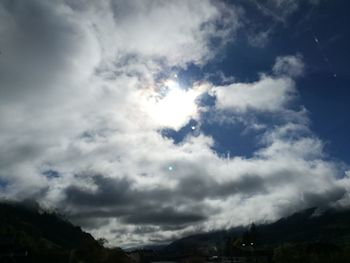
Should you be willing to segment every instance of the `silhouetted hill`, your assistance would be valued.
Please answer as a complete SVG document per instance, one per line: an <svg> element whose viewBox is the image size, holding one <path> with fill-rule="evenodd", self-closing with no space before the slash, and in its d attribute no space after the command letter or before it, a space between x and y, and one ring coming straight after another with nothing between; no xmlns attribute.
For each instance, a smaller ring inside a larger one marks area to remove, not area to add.
<svg viewBox="0 0 350 263"><path fill-rule="evenodd" d="M53 212L48 212L42 209L34 202L26 202L18 203L10 202L0 203L0 262L68 262L72 263L77 262L105 262L130 262L125 253L120 249L109 249L105 248L88 233L82 231L80 227L75 226L58 214Z"/></svg>
<svg viewBox="0 0 350 263"><path fill-rule="evenodd" d="M166 254L179 254L177 253L183 254L196 253L200 253L204 250L211 252L216 249L224 246L224 243L227 237L231 235L235 236L239 236L243 234L246 228L242 227L236 227L238 228L233 228L229 230L214 231L212 232L193 235L186 237L180 239L173 242L167 246L163 248L162 252Z"/></svg>
<svg viewBox="0 0 350 263"><path fill-rule="evenodd" d="M340 243L350 243L350 210L328 210L319 215L315 215L316 208L311 208L306 210L296 213L289 217L283 218L272 224L261 225L257 227L258 234L258 242L262 244L270 245L288 242L313 242L318 241Z"/></svg>
<svg viewBox="0 0 350 263"><path fill-rule="evenodd" d="M83 231L79 227L75 226L58 214L41 209L35 202L26 202L22 203L0 203L0 262L68 262L72 263L83 262L98 263L121 262L131 262L130 258L120 249L111 249L105 248L89 234ZM331 251L330 255L344 256L342 248L348 247L350 243L350 210L328 210L317 216L317 209L310 208L269 224L258 225L254 227L254 247L276 252L276 258L289 258L289 254L298 251L304 251L299 257L306 257L311 253L319 255L328 249ZM252 228L248 231L248 227L238 227L231 229L193 235L175 241L149 257L155 259L172 259L192 255L202 255L207 256L216 255L227 256L232 247L241 247L250 238L247 232L252 232ZM281 260L277 262L285 262Z"/></svg>
<svg viewBox="0 0 350 263"><path fill-rule="evenodd" d="M350 244L350 210L328 210L319 215L315 215L317 208L311 208L299 212L270 224L256 225L256 246L271 248L278 246L285 243L301 243L324 242L337 244L341 245ZM216 254L222 254L226 243L228 239L237 240L242 239L245 233L249 228L245 227L231 228L232 229L194 235L179 239L173 242L163 249L163 254L184 254L193 253Z"/></svg>
<svg viewBox="0 0 350 263"><path fill-rule="evenodd" d="M75 248L80 245L83 240L90 240L91 242L95 241L91 235L82 231L80 227L75 226L68 221L63 219L61 216L55 213L50 213L40 209L39 206L28 205L27 203L0 203L0 212L1 234L5 234L4 232L17 235L22 232L28 235L32 238L37 239L39 238L44 239L56 246L67 249Z"/></svg>

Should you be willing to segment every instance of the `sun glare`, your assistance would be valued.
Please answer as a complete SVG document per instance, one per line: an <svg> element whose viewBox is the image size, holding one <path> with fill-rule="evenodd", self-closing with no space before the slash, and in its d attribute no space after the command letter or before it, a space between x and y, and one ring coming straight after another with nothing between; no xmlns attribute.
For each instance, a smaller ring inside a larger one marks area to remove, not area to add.
<svg viewBox="0 0 350 263"><path fill-rule="evenodd" d="M187 90L181 87L178 82L170 79L165 81L160 91L153 91L147 96L144 107L147 113L157 125L165 128L166 127L175 129L179 129L184 125L192 118L196 116L198 111L196 101L197 98L200 94L200 92L192 89Z"/></svg>

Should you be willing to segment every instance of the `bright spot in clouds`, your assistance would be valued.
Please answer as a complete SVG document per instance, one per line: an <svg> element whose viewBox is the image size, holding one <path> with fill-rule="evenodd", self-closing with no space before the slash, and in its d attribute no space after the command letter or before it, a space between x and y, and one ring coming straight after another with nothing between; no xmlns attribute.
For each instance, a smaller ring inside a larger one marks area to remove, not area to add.
<svg viewBox="0 0 350 263"><path fill-rule="evenodd" d="M179 83L170 79L164 82L160 91L153 90L142 94L143 107L148 116L149 116L156 125L162 128L171 128L177 130L183 126L192 118L196 118L198 114L198 105L196 104L196 100L203 92L199 89L193 88L187 90L181 87Z"/></svg>

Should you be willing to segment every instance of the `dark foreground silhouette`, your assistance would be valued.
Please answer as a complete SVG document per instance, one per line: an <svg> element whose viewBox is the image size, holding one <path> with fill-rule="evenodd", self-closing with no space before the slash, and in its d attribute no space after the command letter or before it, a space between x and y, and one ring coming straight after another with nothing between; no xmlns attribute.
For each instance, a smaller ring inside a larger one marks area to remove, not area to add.
<svg viewBox="0 0 350 263"><path fill-rule="evenodd" d="M316 208L307 209L271 224L233 228L229 230L198 234L177 240L166 246L154 246L147 249L136 249L126 252L119 248L104 248L102 240L96 240L89 234L72 224L57 213L44 211L35 203L0 203L0 263L14 262L81 263L114 263L181 262L240 262L315 263L323 262L332 263L350 263L350 210L339 211L329 210L320 215L315 216Z"/></svg>
<svg viewBox="0 0 350 263"><path fill-rule="evenodd" d="M132 262L121 248L110 249L106 248L89 234L81 230L81 228L74 225L57 214L44 211L34 203L0 203L0 263L15 262L37 262L54 263L62 262L66 263L87 262L91 263Z"/></svg>

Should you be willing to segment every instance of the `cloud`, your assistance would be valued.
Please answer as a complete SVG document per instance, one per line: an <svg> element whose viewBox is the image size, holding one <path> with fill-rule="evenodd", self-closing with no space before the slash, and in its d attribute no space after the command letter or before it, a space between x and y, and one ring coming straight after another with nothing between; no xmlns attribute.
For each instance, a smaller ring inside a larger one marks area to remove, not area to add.
<svg viewBox="0 0 350 263"><path fill-rule="evenodd" d="M297 55L293 56L291 55L289 56L277 57L275 64L273 67L273 72L277 75L284 75L293 77L297 77L302 75L304 73L305 67L304 63L303 63L301 55Z"/></svg>
<svg viewBox="0 0 350 263"><path fill-rule="evenodd" d="M289 16L290 16L299 9L300 5L304 2L305 2L311 5L315 5L319 4L320 0L306 0L308 1L300 0L269 0L261 1L251 0L258 8L262 13L268 16L270 16L277 21L284 23L286 23Z"/></svg>
<svg viewBox="0 0 350 263"><path fill-rule="evenodd" d="M163 60L167 66L184 66L189 62L201 64L207 60L212 55L211 42L213 38L220 41L215 44L224 43L232 39L232 33L240 26L239 17L239 12L232 8L225 8L224 4L212 2L208 0L202 1L182 1L181 3L169 1L160 2L155 0L146 2L135 0L128 1L122 0L95 2L89 0L89 4L77 1L68 1L72 9L83 15L84 19L88 18L89 22L93 24L95 32L98 36L106 62L119 63L135 56L139 59L148 60ZM112 57L116 61L110 61Z"/></svg>
<svg viewBox="0 0 350 263"><path fill-rule="evenodd" d="M213 91L216 98L216 107L219 109L233 111L245 112L250 110L265 111L277 111L283 109L286 104L292 99L295 93L294 84L293 80L289 78L285 78L281 77L275 78L263 75L259 81L252 83L235 83L225 86L214 87Z"/></svg>
<svg viewBox="0 0 350 263"><path fill-rule="evenodd" d="M173 80L174 70L186 68L191 62L203 67L229 41L234 41L236 31L241 25L241 12L235 6L209 1L129 1L31 1L2 1L0 5L0 41L1 49L0 72L0 145L0 167L1 197L14 199L35 198L44 206L56 207L74 221L89 229L97 237L107 237L112 245L129 246L175 238L192 232L224 228L256 221L272 220L311 205L336 206L348 204L349 179L341 165L328 159L323 149L323 142L309 129L306 111L292 109L290 105L297 94L296 79L302 72L302 58L298 56L278 57L271 74L266 73L254 83L238 83L227 77L225 85L218 86L202 82L175 88L175 101L172 107L149 110L148 106L157 108L162 101L170 102L174 97L164 83ZM209 110L229 118L238 117L244 119L249 115L283 112L283 119L277 123L253 119L249 125L264 126L257 139L259 148L250 157L234 156L223 158L213 150L216 142L211 136L201 131L201 124L205 122L204 113ZM189 133L176 145L172 139L162 136L161 130L168 127L178 130L191 119L196 119L198 126L196 133ZM216 95L216 104L212 107L199 102L201 96L210 91Z"/></svg>
<svg viewBox="0 0 350 263"><path fill-rule="evenodd" d="M17 99L26 99L35 100L38 93L47 96L55 96L62 95L65 89L88 77L92 72L94 67L99 61L99 53L97 41L82 22L66 7L55 3L47 3L43 1L2 1L0 16L2 26L0 33L2 37L0 42L2 53L0 65L3 84L1 100L5 103L13 102ZM59 91L54 88L61 84ZM78 43L86 43L82 46Z"/></svg>
<svg viewBox="0 0 350 263"><path fill-rule="evenodd" d="M123 222L131 224L151 225L155 225L159 226L166 225L176 226L191 223L196 223L202 221L206 219L203 215L197 214L193 212L182 212L176 211L171 207L167 207L169 208L165 208L150 210L148 210L139 215L133 214L135 215L129 215L123 219Z"/></svg>
<svg viewBox="0 0 350 263"><path fill-rule="evenodd" d="M289 102L293 100L296 94L295 83L293 78L297 77L303 74L304 70L304 64L300 55L277 57L272 69L275 75L274 77L262 74L258 81L251 83L232 83L228 85L213 87L211 91L212 95L216 97L216 107L221 110L244 112L251 110L272 112L281 111L287 108Z"/></svg>
<svg viewBox="0 0 350 263"><path fill-rule="evenodd" d="M272 28L269 28L268 30L262 31L257 30L255 33L255 31L250 34L247 35L248 42L251 46L256 47L262 48L266 46L268 43L270 39L271 31L272 33Z"/></svg>
<svg viewBox="0 0 350 263"><path fill-rule="evenodd" d="M114 13L113 17L116 25L115 37L118 42L118 49L125 53L141 55L145 57L150 57L163 58L171 65L182 65L190 61L199 63L210 54L209 50L210 46L210 39L214 37L228 38L228 33L235 29L239 25L236 14L234 9L224 10L224 6L218 5L213 5L208 1L186 1L179 3L170 1L162 3L155 1L148 3L141 1L112 1L112 6ZM227 27L229 22L233 27Z"/></svg>
<svg viewBox="0 0 350 263"><path fill-rule="evenodd" d="M316 6L323 1L319 0L259 0L249 0L242 3L253 15L248 12L245 18L245 23L250 26L247 27L245 34L248 44L257 48L263 48L270 44L272 38L280 27L281 25L286 28L291 27L290 21L294 21L297 16L299 19L304 20L312 14L313 14ZM259 23L256 23L257 17L259 17Z"/></svg>

